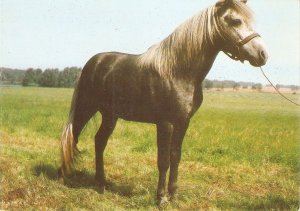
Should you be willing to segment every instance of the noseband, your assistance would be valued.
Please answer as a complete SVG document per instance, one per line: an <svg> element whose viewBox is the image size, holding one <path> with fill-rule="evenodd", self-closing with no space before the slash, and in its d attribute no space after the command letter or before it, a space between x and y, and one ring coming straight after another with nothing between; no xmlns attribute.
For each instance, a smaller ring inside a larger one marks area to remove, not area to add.
<svg viewBox="0 0 300 211"><path fill-rule="evenodd" d="M232 59L238 61L238 60L243 61L240 58L241 55L240 50L241 47L253 39L257 37L259 37L261 36L257 33L252 33L252 34L248 36L242 40L235 44L235 45L237 49L238 55L236 55L232 53L224 51L224 53Z"/></svg>

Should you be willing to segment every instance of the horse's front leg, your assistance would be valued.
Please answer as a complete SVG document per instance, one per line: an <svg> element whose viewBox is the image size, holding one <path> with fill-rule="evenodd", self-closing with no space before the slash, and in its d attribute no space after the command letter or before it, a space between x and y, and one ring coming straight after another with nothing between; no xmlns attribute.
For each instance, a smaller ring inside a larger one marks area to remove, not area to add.
<svg viewBox="0 0 300 211"><path fill-rule="evenodd" d="M158 153L157 162L159 173L159 177L157 191L157 195L158 205L161 206L166 202L165 198L166 192L165 194L166 180L166 175L169 168L170 162L170 146L172 135L173 130L173 126L172 124L167 122L162 122L164 123L158 123L157 126L157 141Z"/></svg>
<svg viewBox="0 0 300 211"><path fill-rule="evenodd" d="M183 139L184 137L190 121L186 121L186 122L174 125L174 130L173 132L171 145L170 152L170 170L168 187L168 191L171 198L171 200L177 197L177 188L178 168L181 157L181 151Z"/></svg>

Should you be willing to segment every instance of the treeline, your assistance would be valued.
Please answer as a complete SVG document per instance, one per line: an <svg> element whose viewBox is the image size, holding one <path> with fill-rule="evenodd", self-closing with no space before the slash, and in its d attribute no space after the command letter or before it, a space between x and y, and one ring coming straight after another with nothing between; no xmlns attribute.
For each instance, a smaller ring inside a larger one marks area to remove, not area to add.
<svg viewBox="0 0 300 211"><path fill-rule="evenodd" d="M29 86L52 87L74 87L74 86L82 68L74 67L67 67L62 70L55 68L49 68L44 70L37 68L39 69L30 68L24 71L15 69L1 68L0 71L0 84L7 85L16 85Z"/></svg>
<svg viewBox="0 0 300 211"><path fill-rule="evenodd" d="M40 69L36 69L30 68L25 71L25 74L22 83L23 86L31 86L52 87L73 87L79 74L81 70L81 68L75 67L67 67L60 71L58 70L60 69L46 69L43 71Z"/></svg>
<svg viewBox="0 0 300 211"><path fill-rule="evenodd" d="M257 90L261 90L263 87L264 86L260 83L246 82L238 82L230 80L221 80L223 81L217 80L209 80L205 79L202 84L203 88L208 89L215 88L219 89L230 88L237 90L238 89L247 89L249 88Z"/></svg>
<svg viewBox="0 0 300 211"><path fill-rule="evenodd" d="M0 85L21 85L26 71L18 69L4 68L0 68Z"/></svg>
<svg viewBox="0 0 300 211"><path fill-rule="evenodd" d="M0 85L16 85L29 86L52 87L74 87L81 70L81 68L77 67L67 67L62 70L55 68L49 68L44 70L37 68L39 69L30 68L26 70L15 69L7 68L0 68ZM202 84L203 88L206 89L216 88L219 89L231 88L236 90L241 89L249 89L249 88L260 91L263 87L263 85L259 83L247 82L238 82L231 80L211 80L205 79ZM288 88L294 91L299 90L300 86L292 85L284 85L276 84L277 89L284 88Z"/></svg>
<svg viewBox="0 0 300 211"><path fill-rule="evenodd" d="M249 89L258 90L258 91L262 90L263 86L261 83L245 82L238 82L230 80L209 80L205 79L202 84L203 88L207 89L216 88L220 90L223 89L227 88L231 88L235 90L242 89ZM278 89L285 88L289 89L293 91L296 91L300 89L300 86L294 85L285 85L277 84L276 87ZM269 87L271 85L266 85L266 87Z"/></svg>

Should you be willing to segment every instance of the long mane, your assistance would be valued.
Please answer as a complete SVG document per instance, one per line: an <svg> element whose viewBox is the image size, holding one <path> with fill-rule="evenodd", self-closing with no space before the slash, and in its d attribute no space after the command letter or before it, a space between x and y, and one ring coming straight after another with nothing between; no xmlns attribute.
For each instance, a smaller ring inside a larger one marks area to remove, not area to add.
<svg viewBox="0 0 300 211"><path fill-rule="evenodd" d="M175 75L179 71L184 71L194 59L198 57L205 45L215 43L217 37L224 37L226 34L215 17L215 4L202 11L186 21L182 24L171 34L161 42L151 47L144 53L139 56L138 62L141 67L154 68L163 78L169 78ZM248 7L238 1L232 1L232 8L245 16L247 20L252 18L251 12Z"/></svg>

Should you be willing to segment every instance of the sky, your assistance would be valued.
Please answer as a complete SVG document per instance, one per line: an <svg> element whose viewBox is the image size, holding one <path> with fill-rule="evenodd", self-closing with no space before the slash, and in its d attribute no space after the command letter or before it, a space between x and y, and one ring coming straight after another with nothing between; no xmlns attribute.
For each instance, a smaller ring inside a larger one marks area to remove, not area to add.
<svg viewBox="0 0 300 211"><path fill-rule="evenodd" d="M212 0L128 0L124 1L118 0L26 0L0 0L0 67L4 67L26 69L30 67L35 68L63 68L69 66L83 67L86 61L95 54L100 52L115 51L138 54L144 52L152 45L161 41L184 21L196 13L210 5L216 2ZM254 29L260 33L266 44L269 56L268 62L263 68L266 73L275 84L290 84L299 85L300 81L300 41L300 15L299 0L248 0L248 4L253 11L256 21ZM268 84L257 68L253 67L248 63L243 64L232 60L220 52L207 78L209 79L247 81Z"/></svg>

